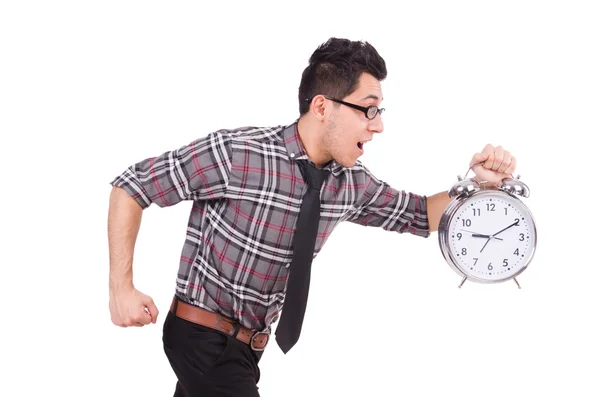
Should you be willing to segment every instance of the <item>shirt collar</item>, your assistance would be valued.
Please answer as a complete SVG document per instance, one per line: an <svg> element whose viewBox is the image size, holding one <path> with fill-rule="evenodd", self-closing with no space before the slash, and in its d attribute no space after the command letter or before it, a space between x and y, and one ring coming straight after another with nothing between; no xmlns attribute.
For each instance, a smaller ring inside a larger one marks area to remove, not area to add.
<svg viewBox="0 0 600 397"><path fill-rule="evenodd" d="M303 145L301 141L297 126L299 121L297 120L291 124L284 128L283 134L283 138L284 144L287 150L289 158L294 161L299 160L307 160L314 165L314 162L309 158ZM333 159L322 168L330 171L337 166L337 162Z"/></svg>

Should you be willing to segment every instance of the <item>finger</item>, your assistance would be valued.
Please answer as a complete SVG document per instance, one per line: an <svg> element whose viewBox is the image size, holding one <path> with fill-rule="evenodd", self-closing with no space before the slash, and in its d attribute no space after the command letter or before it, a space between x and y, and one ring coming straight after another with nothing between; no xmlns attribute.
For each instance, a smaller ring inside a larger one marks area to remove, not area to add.
<svg viewBox="0 0 600 397"><path fill-rule="evenodd" d="M510 175L515 173L516 169L517 161L515 157L513 156L511 156L511 162L509 167L507 168L506 173Z"/></svg>
<svg viewBox="0 0 600 397"><path fill-rule="evenodd" d="M479 164L484 162L488 159L489 155L486 153L476 153L473 157L471 161L470 166L475 166L473 165Z"/></svg>
<svg viewBox="0 0 600 397"><path fill-rule="evenodd" d="M504 151L504 154L502 162L498 170L501 173L508 173L505 171L507 171L510 165L512 160L512 156L511 155L508 151Z"/></svg>
<svg viewBox="0 0 600 397"><path fill-rule="evenodd" d="M133 320L138 323L142 323L144 325L150 324L152 321L152 319L146 308L143 308L142 310L142 314L138 316Z"/></svg>
<svg viewBox="0 0 600 397"><path fill-rule="evenodd" d="M134 316L132 316L127 319L123 322L124 326L125 327L129 327L133 326L138 327L143 326L150 323L150 318L148 314L144 312L144 315Z"/></svg>
<svg viewBox="0 0 600 397"><path fill-rule="evenodd" d="M145 303L147 311L149 314L151 318L152 323L154 324L156 323L159 312L155 304L152 299L153 298L148 298L148 299Z"/></svg>
<svg viewBox="0 0 600 397"><path fill-rule="evenodd" d="M483 167L487 169L491 169L493 166L495 158L494 148L491 144L487 144L489 145L486 145L482 153L487 154L488 156L483 166Z"/></svg>
<svg viewBox="0 0 600 397"><path fill-rule="evenodd" d="M491 169L495 171L499 171L500 166L501 167L504 157L504 149L501 147L503 146L499 146L495 149L494 154L494 159L493 164Z"/></svg>

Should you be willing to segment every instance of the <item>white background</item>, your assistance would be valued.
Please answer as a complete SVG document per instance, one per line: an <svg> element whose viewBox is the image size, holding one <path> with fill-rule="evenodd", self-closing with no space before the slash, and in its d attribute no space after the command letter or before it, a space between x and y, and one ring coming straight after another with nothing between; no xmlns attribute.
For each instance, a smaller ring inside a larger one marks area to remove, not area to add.
<svg viewBox="0 0 600 397"><path fill-rule="evenodd" d="M512 282L490 285L467 283L459 290L460 277L449 268L439 250L436 232L428 240L350 224L340 225L314 263L309 306L300 343L286 356L272 343L262 358L261 396L348 395L423 396L446 395L476 396L599 395L600 326L598 315L600 263L597 258L598 192L598 134L600 130L600 13L593 1L483 1L359 2L331 1L217 3L137 1L2 1L0 7L0 145L2 151L0 285L2 308L0 394L87 396L170 396L176 381L161 347L162 324L171 299L191 202L162 210L154 205L145 211L135 253L134 278L137 288L153 297L161 312L157 325L124 329L112 325L108 309L108 257L106 223L111 180L131 164L181 146L218 128L287 124L297 119L297 90L302 72L315 48L332 36L369 41L387 61L389 76L383 83L386 131L367 146L362 160L374 173L397 188L428 195L447 189L466 171L472 155L487 144L502 145L519 159L517 172L532 190L526 202L536 219L539 233L538 251L529 269L520 277L521 291Z"/></svg>

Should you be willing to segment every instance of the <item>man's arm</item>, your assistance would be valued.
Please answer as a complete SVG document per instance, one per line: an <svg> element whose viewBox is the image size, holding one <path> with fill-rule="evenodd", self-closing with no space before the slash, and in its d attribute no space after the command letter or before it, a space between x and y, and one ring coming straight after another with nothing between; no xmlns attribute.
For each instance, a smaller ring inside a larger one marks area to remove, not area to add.
<svg viewBox="0 0 600 397"><path fill-rule="evenodd" d="M141 326L151 323L155 323L158 315L158 310L153 301L150 297L134 289L132 268L134 248L141 222L143 208L123 188L113 187L110 197L108 220L108 232L110 271L109 276L109 307L111 314L111 319L114 324L124 327L131 326Z"/></svg>
<svg viewBox="0 0 600 397"><path fill-rule="evenodd" d="M108 229L110 268L109 287L110 299L109 305L112 323L123 327L132 326L141 326L156 322L158 311L152 299L134 288L132 269L134 248L141 221L142 211L153 203L161 207L172 206L183 200L189 199L198 200L219 198L225 196L231 171L232 151L229 135L217 131L179 148L139 162L128 168L111 182L113 188L111 192L108 222Z"/></svg>
<svg viewBox="0 0 600 397"><path fill-rule="evenodd" d="M113 187L110 197L108 219L108 234L109 250L110 272L109 285L110 289L133 287L132 266L134 248L140 226L143 211L139 204L122 188Z"/></svg>
<svg viewBox="0 0 600 397"><path fill-rule="evenodd" d="M453 200L449 197L448 192L444 191L436 194L427 198L427 214L429 225L429 231L432 232L437 231L441 217L448 204Z"/></svg>
<svg viewBox="0 0 600 397"><path fill-rule="evenodd" d="M386 230L401 233L409 233L424 237L429 237L429 226L427 220L427 204L425 196L418 195L408 192L396 190L386 183L379 180L367 169L363 165L364 173L357 173L356 185L365 190L359 190L357 199L353 206L357 209L347 221L365 226L380 227Z"/></svg>

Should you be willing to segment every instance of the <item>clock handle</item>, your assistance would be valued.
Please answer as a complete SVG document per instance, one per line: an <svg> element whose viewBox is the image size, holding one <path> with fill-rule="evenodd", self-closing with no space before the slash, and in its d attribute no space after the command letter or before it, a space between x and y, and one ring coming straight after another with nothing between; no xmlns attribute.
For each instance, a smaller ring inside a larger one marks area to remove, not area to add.
<svg viewBox="0 0 600 397"><path fill-rule="evenodd" d="M474 167L479 165L483 165L485 162L485 161L483 162L475 163L470 166L465 175L462 179L466 179L466 178L468 174L471 170Z"/></svg>
<svg viewBox="0 0 600 397"><path fill-rule="evenodd" d="M476 166L485 164L485 161L482 162L476 163L475 163L470 166L465 175L462 179L466 179L466 178L468 174L471 170L472 168ZM514 178L513 174L511 174L511 178L515 179ZM520 174L519 177L518 175L516 179L518 179L520 178Z"/></svg>

